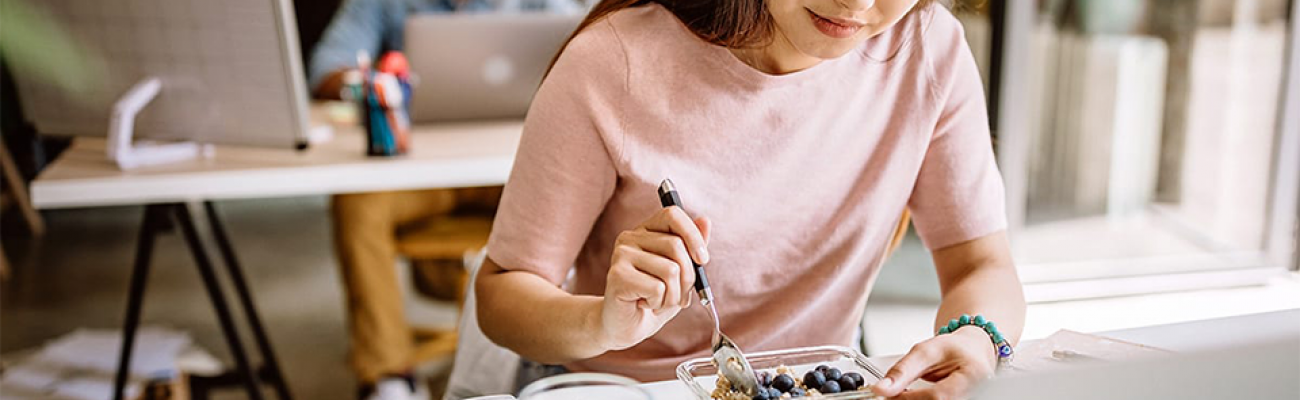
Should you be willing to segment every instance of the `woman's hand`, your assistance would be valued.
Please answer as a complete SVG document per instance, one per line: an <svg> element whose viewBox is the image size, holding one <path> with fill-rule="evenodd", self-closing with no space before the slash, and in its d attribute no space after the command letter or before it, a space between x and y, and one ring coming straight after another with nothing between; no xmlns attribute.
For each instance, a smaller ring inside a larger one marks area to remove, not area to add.
<svg viewBox="0 0 1300 400"><path fill-rule="evenodd" d="M616 240L605 287L600 326L606 349L616 350L631 347L651 336L689 304L695 277L692 261L702 264L708 263L707 242L711 225L706 218L691 220L683 210L677 207L668 207L657 212L635 229L622 232Z"/></svg>
<svg viewBox="0 0 1300 400"><path fill-rule="evenodd" d="M964 326L952 333L940 335L917 344L889 370L884 378L874 385L873 392L891 399L906 400L933 399L939 400L966 399L980 382L992 376L996 368L997 354L988 334L976 326ZM919 378L936 383L932 387L904 392L908 386Z"/></svg>

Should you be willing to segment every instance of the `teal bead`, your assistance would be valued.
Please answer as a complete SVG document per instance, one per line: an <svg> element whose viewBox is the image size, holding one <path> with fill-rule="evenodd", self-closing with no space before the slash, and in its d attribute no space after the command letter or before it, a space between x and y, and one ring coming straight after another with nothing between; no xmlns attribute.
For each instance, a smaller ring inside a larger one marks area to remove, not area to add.
<svg viewBox="0 0 1300 400"><path fill-rule="evenodd" d="M974 324L981 326L981 327L987 323L987 320L981 315L976 315L973 320Z"/></svg>
<svg viewBox="0 0 1300 400"><path fill-rule="evenodd" d="M1003 336L999 333L994 333L992 334L992 338L995 343L1000 343L1004 341L1004 340Z"/></svg>
<svg viewBox="0 0 1300 400"><path fill-rule="evenodd" d="M941 327L938 332L938 335L946 334L950 333L947 326L943 326L945 327Z"/></svg>
<svg viewBox="0 0 1300 400"><path fill-rule="evenodd" d="M998 332L996 326L993 322L989 321L983 326L986 332L990 333L994 333Z"/></svg>
<svg viewBox="0 0 1300 400"><path fill-rule="evenodd" d="M962 314L958 320L958 321L960 325L966 325L970 324L971 320L971 316L964 314L963 315Z"/></svg>
<svg viewBox="0 0 1300 400"><path fill-rule="evenodd" d="M949 331L953 331L957 330L960 326L960 325L957 320L950 320L950 321L947 326L947 327Z"/></svg>

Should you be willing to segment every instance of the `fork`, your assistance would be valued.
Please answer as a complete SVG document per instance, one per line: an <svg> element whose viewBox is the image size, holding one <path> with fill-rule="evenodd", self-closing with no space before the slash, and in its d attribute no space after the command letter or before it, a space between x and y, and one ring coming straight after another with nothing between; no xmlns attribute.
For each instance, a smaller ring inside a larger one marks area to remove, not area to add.
<svg viewBox="0 0 1300 400"><path fill-rule="evenodd" d="M692 260L695 276L694 288L700 299L700 304L706 307L713 323L712 348L713 352L712 357L714 363L724 377L728 379L734 388L752 397L757 393L758 385L756 374L740 349L729 337L722 333L720 326L720 320L714 304L714 299L702 265L696 263ZM665 179L658 188L659 199L663 207L682 206L680 198L671 180Z"/></svg>

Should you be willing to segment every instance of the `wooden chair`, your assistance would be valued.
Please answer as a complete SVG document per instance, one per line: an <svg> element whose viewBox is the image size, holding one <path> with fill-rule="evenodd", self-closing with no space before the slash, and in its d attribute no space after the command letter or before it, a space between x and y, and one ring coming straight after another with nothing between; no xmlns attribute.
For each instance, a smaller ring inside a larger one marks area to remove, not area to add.
<svg viewBox="0 0 1300 400"><path fill-rule="evenodd" d="M0 170L2 170L4 182L4 190L0 194L0 213L6 210L11 206L17 206L30 232L35 236L42 236L45 231L44 221L41 216L32 205L25 186L25 182L5 145L0 141ZM9 260L0 246L0 280L7 280L10 272Z"/></svg>
<svg viewBox="0 0 1300 400"><path fill-rule="evenodd" d="M881 260L881 264L899 248L907 233L910 222L910 218L911 214L909 209L904 209L900 216L899 222L896 226L889 244L886 249L884 259Z"/></svg>
<svg viewBox="0 0 1300 400"><path fill-rule="evenodd" d="M413 263L428 262L453 263L458 267L464 267L466 253L480 249L486 245L492 222L491 216L449 216L439 217L417 227L398 233L398 253ZM417 364L450 356L455 351L457 340L457 333L455 329L448 330L423 327L413 327L417 342L416 352L414 359ZM457 306L463 310L465 287L468 283L468 274L462 268L458 283L460 287L456 295ZM413 279L420 279L420 274L412 274Z"/></svg>

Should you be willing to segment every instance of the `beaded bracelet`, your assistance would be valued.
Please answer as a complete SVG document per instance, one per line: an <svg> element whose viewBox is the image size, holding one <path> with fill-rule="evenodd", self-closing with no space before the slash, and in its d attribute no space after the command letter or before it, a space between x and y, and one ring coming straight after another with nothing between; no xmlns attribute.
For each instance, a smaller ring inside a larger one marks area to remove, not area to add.
<svg viewBox="0 0 1300 400"><path fill-rule="evenodd" d="M1013 347L1008 343L992 321L988 321L981 315L976 315L973 319L970 315L963 314L957 319L953 319L945 326L941 327L936 335L948 334L955 331L963 326L972 325L979 327L989 336L993 343L997 352L998 359L997 366L999 370L1005 367L1012 361L1014 354Z"/></svg>

